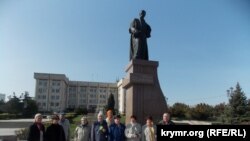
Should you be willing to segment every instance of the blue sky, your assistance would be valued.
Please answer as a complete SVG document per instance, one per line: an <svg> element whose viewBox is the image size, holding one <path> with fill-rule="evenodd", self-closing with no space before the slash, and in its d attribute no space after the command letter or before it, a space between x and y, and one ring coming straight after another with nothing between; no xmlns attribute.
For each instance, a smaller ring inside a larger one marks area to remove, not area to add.
<svg viewBox="0 0 250 141"><path fill-rule="evenodd" d="M138 17L139 10L143 9L147 10L146 20L152 29L152 36L148 41L150 60L159 61L158 73L161 87L170 105L176 102L181 102L192 105L204 102L212 105L227 101L226 90L239 82L248 98L250 98L250 17L250 2L246 0L162 0L155 1L133 0L120 1L116 0L42 0L24 0L20 1L10 0L0 0L0 92L9 95L13 92L19 94L27 90L34 96L35 84L33 72L56 73L66 74L72 80L112 82L125 76L125 68L129 60L129 37L128 28L133 18Z"/></svg>

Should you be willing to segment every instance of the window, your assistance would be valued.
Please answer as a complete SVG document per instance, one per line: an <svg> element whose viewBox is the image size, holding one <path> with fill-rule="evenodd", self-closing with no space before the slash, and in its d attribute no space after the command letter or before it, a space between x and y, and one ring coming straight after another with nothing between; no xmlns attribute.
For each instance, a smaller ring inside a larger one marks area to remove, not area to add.
<svg viewBox="0 0 250 141"><path fill-rule="evenodd" d="M105 104L107 102L104 100L100 100L99 103L101 104Z"/></svg>
<svg viewBox="0 0 250 141"><path fill-rule="evenodd" d="M58 107L59 105L59 103L56 103L55 106Z"/></svg>
<svg viewBox="0 0 250 141"><path fill-rule="evenodd" d="M52 93L56 92L55 91L55 89L52 89Z"/></svg>
<svg viewBox="0 0 250 141"><path fill-rule="evenodd" d="M44 92L44 93L48 90L46 88L41 90Z"/></svg>
<svg viewBox="0 0 250 141"><path fill-rule="evenodd" d="M55 96L51 96L51 99L54 100L55 98Z"/></svg>
<svg viewBox="0 0 250 141"><path fill-rule="evenodd" d="M56 97L57 100L60 98L58 94Z"/></svg>
<svg viewBox="0 0 250 141"><path fill-rule="evenodd" d="M76 91L76 87L70 87L69 90L70 93L75 93Z"/></svg>
<svg viewBox="0 0 250 141"><path fill-rule="evenodd" d="M42 87L41 89L40 87L38 90L39 93L42 93L43 91Z"/></svg>
<svg viewBox="0 0 250 141"><path fill-rule="evenodd" d="M56 93L59 93L60 91L60 89L56 89Z"/></svg>
<svg viewBox="0 0 250 141"><path fill-rule="evenodd" d="M36 97L39 99L42 97L39 95Z"/></svg>
<svg viewBox="0 0 250 141"><path fill-rule="evenodd" d="M43 106L46 106L46 103L43 103Z"/></svg>
<svg viewBox="0 0 250 141"><path fill-rule="evenodd" d="M53 80L52 82L52 86L60 86L60 81L58 80Z"/></svg>
<svg viewBox="0 0 250 141"><path fill-rule="evenodd" d="M44 94L43 99L46 99L46 96Z"/></svg>
<svg viewBox="0 0 250 141"><path fill-rule="evenodd" d="M106 96L104 95L99 95L101 96L99 97L104 99Z"/></svg>
<svg viewBox="0 0 250 141"><path fill-rule="evenodd" d="M54 106L54 104L55 103L51 102L50 106Z"/></svg>
<svg viewBox="0 0 250 141"><path fill-rule="evenodd" d="M82 92L86 92L86 87L81 87L80 90Z"/></svg>
<svg viewBox="0 0 250 141"><path fill-rule="evenodd" d="M47 86L47 80L39 80L39 85L42 86Z"/></svg>

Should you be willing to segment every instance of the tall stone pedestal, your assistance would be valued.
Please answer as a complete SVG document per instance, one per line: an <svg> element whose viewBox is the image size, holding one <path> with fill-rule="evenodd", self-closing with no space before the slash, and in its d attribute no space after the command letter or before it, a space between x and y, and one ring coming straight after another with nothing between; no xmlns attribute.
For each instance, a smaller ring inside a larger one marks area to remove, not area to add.
<svg viewBox="0 0 250 141"><path fill-rule="evenodd" d="M130 122L130 116L132 115L136 115L137 117L137 122L143 124L145 124L145 118L149 115L153 117L153 120L158 120L162 118L162 115L167 109L165 98L161 90L158 78L157 72L158 62L154 61L138 60L131 60L126 69L126 73L127 73L126 77L125 77L122 85L126 90L126 124Z"/></svg>

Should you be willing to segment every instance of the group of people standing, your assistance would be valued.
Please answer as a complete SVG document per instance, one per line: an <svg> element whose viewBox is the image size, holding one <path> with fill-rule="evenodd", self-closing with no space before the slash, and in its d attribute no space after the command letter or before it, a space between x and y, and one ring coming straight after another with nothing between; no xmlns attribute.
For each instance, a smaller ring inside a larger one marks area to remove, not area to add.
<svg viewBox="0 0 250 141"><path fill-rule="evenodd" d="M89 125L87 117L83 116L81 119L81 124L77 126L74 132L75 141L126 141L124 140L131 141L156 141L156 126L153 122L151 115L146 118L146 124L142 126L136 122L136 115L131 115L130 119L130 123L125 126L124 124L120 122L121 116L119 115L112 116L112 112L110 113L108 111L106 120L102 113L98 113L97 117L97 121L93 122L93 124ZM34 124L30 126L30 128L28 137L28 141L70 141L70 134L69 130L70 126L69 121L65 118L63 113L59 116L55 115L52 117L52 124L46 128L46 132L44 126L42 123L42 114L35 114L35 120ZM170 119L169 113L163 113L163 119L157 124L164 125L172 125L174 124Z"/></svg>
<svg viewBox="0 0 250 141"><path fill-rule="evenodd" d="M64 113L61 113L59 116L57 115L56 114L51 117L52 121L52 124L47 127L46 131L45 132L45 127L42 123L42 115L39 113L35 115L35 122L30 126L28 136L28 141L69 141L70 137L70 125L69 121L65 118Z"/></svg>

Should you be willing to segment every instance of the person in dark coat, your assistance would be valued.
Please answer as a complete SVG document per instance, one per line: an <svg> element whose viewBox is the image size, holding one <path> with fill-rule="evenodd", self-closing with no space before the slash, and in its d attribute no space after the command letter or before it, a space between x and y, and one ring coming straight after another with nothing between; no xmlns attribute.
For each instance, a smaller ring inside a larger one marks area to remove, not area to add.
<svg viewBox="0 0 250 141"><path fill-rule="evenodd" d="M174 125L176 124L172 121L169 113L164 113L163 115L163 119L157 124L161 125Z"/></svg>
<svg viewBox="0 0 250 141"><path fill-rule="evenodd" d="M110 125L109 130L109 141L125 141L125 128L126 128L124 124L120 123L120 117L121 119L120 115L118 115L114 117L114 123Z"/></svg>
<svg viewBox="0 0 250 141"><path fill-rule="evenodd" d="M64 130L62 126L58 124L59 120L59 116L58 115L54 115L53 117L52 115L52 124L47 128L46 133L46 141L66 141L65 136Z"/></svg>
<svg viewBox="0 0 250 141"><path fill-rule="evenodd" d="M100 111L97 117L98 117L98 120L92 124L91 133L91 141L107 141L108 139L108 126L106 121L104 120L103 119L103 115Z"/></svg>
<svg viewBox="0 0 250 141"><path fill-rule="evenodd" d="M42 123L42 116L39 112L38 114L36 114L34 118L35 120L35 121L29 128L28 136L27 140L30 141L45 141L45 128L43 124Z"/></svg>

